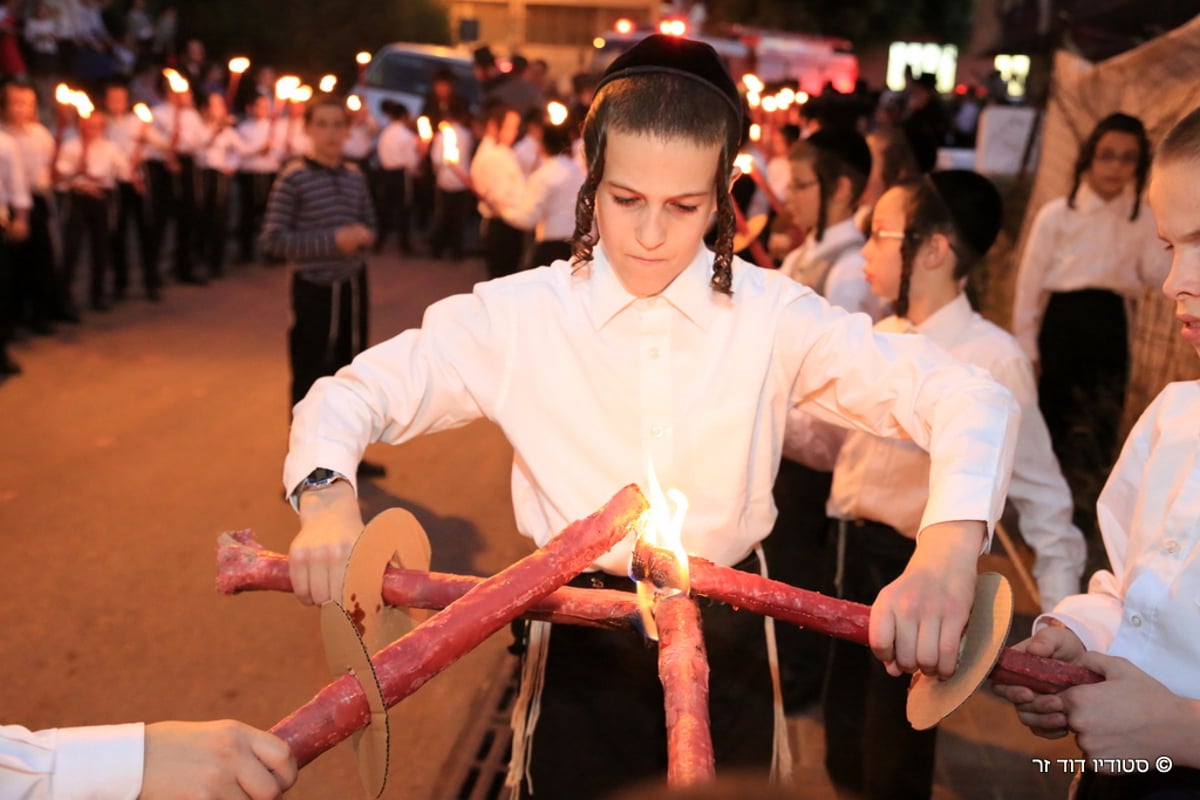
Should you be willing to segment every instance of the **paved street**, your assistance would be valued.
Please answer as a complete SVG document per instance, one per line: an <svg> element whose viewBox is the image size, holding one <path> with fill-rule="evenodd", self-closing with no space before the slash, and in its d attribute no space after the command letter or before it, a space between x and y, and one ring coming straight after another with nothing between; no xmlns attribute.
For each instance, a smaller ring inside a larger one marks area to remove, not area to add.
<svg viewBox="0 0 1200 800"><path fill-rule="evenodd" d="M284 268L243 268L208 288L172 286L160 306L136 298L55 337L23 340L11 349L26 374L0 384L0 448L6 467L0 486L0 621L0 719L36 728L136 720L236 718L268 728L327 683L315 612L282 595L218 596L213 589L215 540L220 531L250 527L266 547L284 551L296 529L295 516L281 499L280 475L288 418L285 342L288 281ZM493 425L477 424L394 448L373 448L367 456L388 466L387 478L363 486L364 517L396 504L413 510L431 535L435 569L490 575L528 550L513 528L508 489L509 448ZM420 800L455 797L464 761L474 752L510 664L503 632L392 711L392 763L387 797ZM1039 776L1029 757L1058 758L1075 754L1069 740L1050 743L1029 736L996 699L980 694L944 727L935 798L1049 798L1062 796L1063 774ZM447 293L467 290L484 275L479 260L451 263L384 256L371 265L375 338L418 324L424 307ZM352 750L343 745L306 768L290 797L305 800L361 797ZM822 771L819 721L794 720L803 797L833 797Z"/></svg>

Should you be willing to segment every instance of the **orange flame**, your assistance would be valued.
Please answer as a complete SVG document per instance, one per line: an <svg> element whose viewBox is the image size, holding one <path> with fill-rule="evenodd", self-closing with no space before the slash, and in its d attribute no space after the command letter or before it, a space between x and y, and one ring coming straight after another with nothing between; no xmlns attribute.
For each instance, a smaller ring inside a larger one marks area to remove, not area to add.
<svg viewBox="0 0 1200 800"><path fill-rule="evenodd" d="M648 492L649 508L635 546L635 562L638 548L652 548L658 557L672 568L666 585L658 585L654 575L640 575L637 580L637 591L642 620L648 638L658 640L658 629L653 617L654 605L657 597L689 592L690 587L688 557L682 545L681 533L689 502L681 491L673 488L663 492L651 462L648 468Z"/></svg>
<svg viewBox="0 0 1200 800"><path fill-rule="evenodd" d="M153 122L153 116L148 106L144 103L139 103L134 106L133 110L138 119L144 123L149 124Z"/></svg>
<svg viewBox="0 0 1200 800"><path fill-rule="evenodd" d="M460 153L457 140L457 135L455 129L450 124L443 122L439 127L443 135L443 161L446 163L457 164L460 160Z"/></svg>
<svg viewBox="0 0 1200 800"><path fill-rule="evenodd" d="M429 142L433 136L432 126L429 117L425 116L420 116L417 120L417 124L418 134L421 140L425 142Z"/></svg>
<svg viewBox="0 0 1200 800"><path fill-rule="evenodd" d="M229 71L234 74L240 75L246 71L250 64L249 58L243 56L239 56L230 59L228 66Z"/></svg>

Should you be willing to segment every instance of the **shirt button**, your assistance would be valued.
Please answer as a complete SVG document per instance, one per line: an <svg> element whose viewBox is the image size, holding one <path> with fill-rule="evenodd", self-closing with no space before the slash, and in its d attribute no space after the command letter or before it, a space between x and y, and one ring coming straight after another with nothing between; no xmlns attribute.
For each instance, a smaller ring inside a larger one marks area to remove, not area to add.
<svg viewBox="0 0 1200 800"><path fill-rule="evenodd" d="M669 427L665 426L655 426L650 429L650 433L653 438L661 438L669 432Z"/></svg>
<svg viewBox="0 0 1200 800"><path fill-rule="evenodd" d="M660 354L659 348L655 347L650 347L647 351L648 357L652 359L657 359Z"/></svg>
<svg viewBox="0 0 1200 800"><path fill-rule="evenodd" d="M1142 624L1142 619L1139 615L1133 614L1130 619L1130 623L1135 627L1140 627Z"/></svg>
<svg viewBox="0 0 1200 800"><path fill-rule="evenodd" d="M1165 548L1166 552L1170 554L1174 554L1178 552L1179 548L1179 543L1175 540L1168 540L1165 544Z"/></svg>

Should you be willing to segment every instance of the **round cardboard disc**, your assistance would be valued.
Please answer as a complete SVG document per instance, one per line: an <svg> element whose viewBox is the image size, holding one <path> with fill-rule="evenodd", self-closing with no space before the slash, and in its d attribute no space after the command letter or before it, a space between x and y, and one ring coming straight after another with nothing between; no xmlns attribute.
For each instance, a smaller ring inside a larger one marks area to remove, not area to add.
<svg viewBox="0 0 1200 800"><path fill-rule="evenodd" d="M353 741L357 756L360 777L369 797L376 798L382 795L387 780L389 752L389 734L387 709L368 653L359 635L354 621L348 613L336 603L328 602L321 606L321 626L327 660L331 672L338 678L348 673L356 678L363 690L371 712L371 720L366 728L354 734Z"/></svg>
<svg viewBox="0 0 1200 800"><path fill-rule="evenodd" d="M959 662L955 673L945 680L918 673L914 675L907 699L907 718L914 729L925 730L933 727L964 703L986 679L993 669L1006 642L1013 614L1013 597L1011 587L1002 574L990 572L978 575L974 601L960 647Z"/></svg>
<svg viewBox="0 0 1200 800"><path fill-rule="evenodd" d="M390 562L406 569L428 571L431 557L430 545L425 531L413 515L405 509L393 508L382 512L372 519L356 542L345 570L342 606L351 616L369 653L374 653L407 633L427 616L427 612L389 606L382 601L381 589L384 572Z"/></svg>
<svg viewBox="0 0 1200 800"><path fill-rule="evenodd" d="M745 249L754 240L760 236L768 221L768 214L758 214L746 220L745 232L735 232L733 248L735 253Z"/></svg>

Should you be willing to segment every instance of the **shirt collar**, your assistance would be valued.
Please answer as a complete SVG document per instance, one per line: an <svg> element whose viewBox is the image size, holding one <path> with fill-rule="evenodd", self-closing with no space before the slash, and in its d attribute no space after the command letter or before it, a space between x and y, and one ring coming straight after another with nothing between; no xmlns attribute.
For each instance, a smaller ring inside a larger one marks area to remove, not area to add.
<svg viewBox="0 0 1200 800"><path fill-rule="evenodd" d="M1076 206L1077 210L1088 213L1104 209L1112 211L1126 220L1132 212L1133 192L1128 188L1119 195L1110 200L1105 200L1092 190L1085 180L1082 181L1076 194Z"/></svg>
<svg viewBox="0 0 1200 800"><path fill-rule="evenodd" d="M690 264L659 295L700 328L707 329L712 321L715 309L711 284L713 253L702 245ZM589 314L595 327L600 329L616 316L639 299L627 291L612 268L601 244L596 245L589 268L578 275L587 281Z"/></svg>
<svg viewBox="0 0 1200 800"><path fill-rule="evenodd" d="M962 333L970 323L974 312L965 293L960 292L952 301L936 311L920 324L916 326L916 330L944 349L948 349L962 338Z"/></svg>
<svg viewBox="0 0 1200 800"><path fill-rule="evenodd" d="M825 229L820 241L815 241L815 234L809 234L815 248L813 257L818 258L824 253L832 250L839 249L852 241L857 240L860 244L864 242L864 238L857 226L854 218L851 217Z"/></svg>

